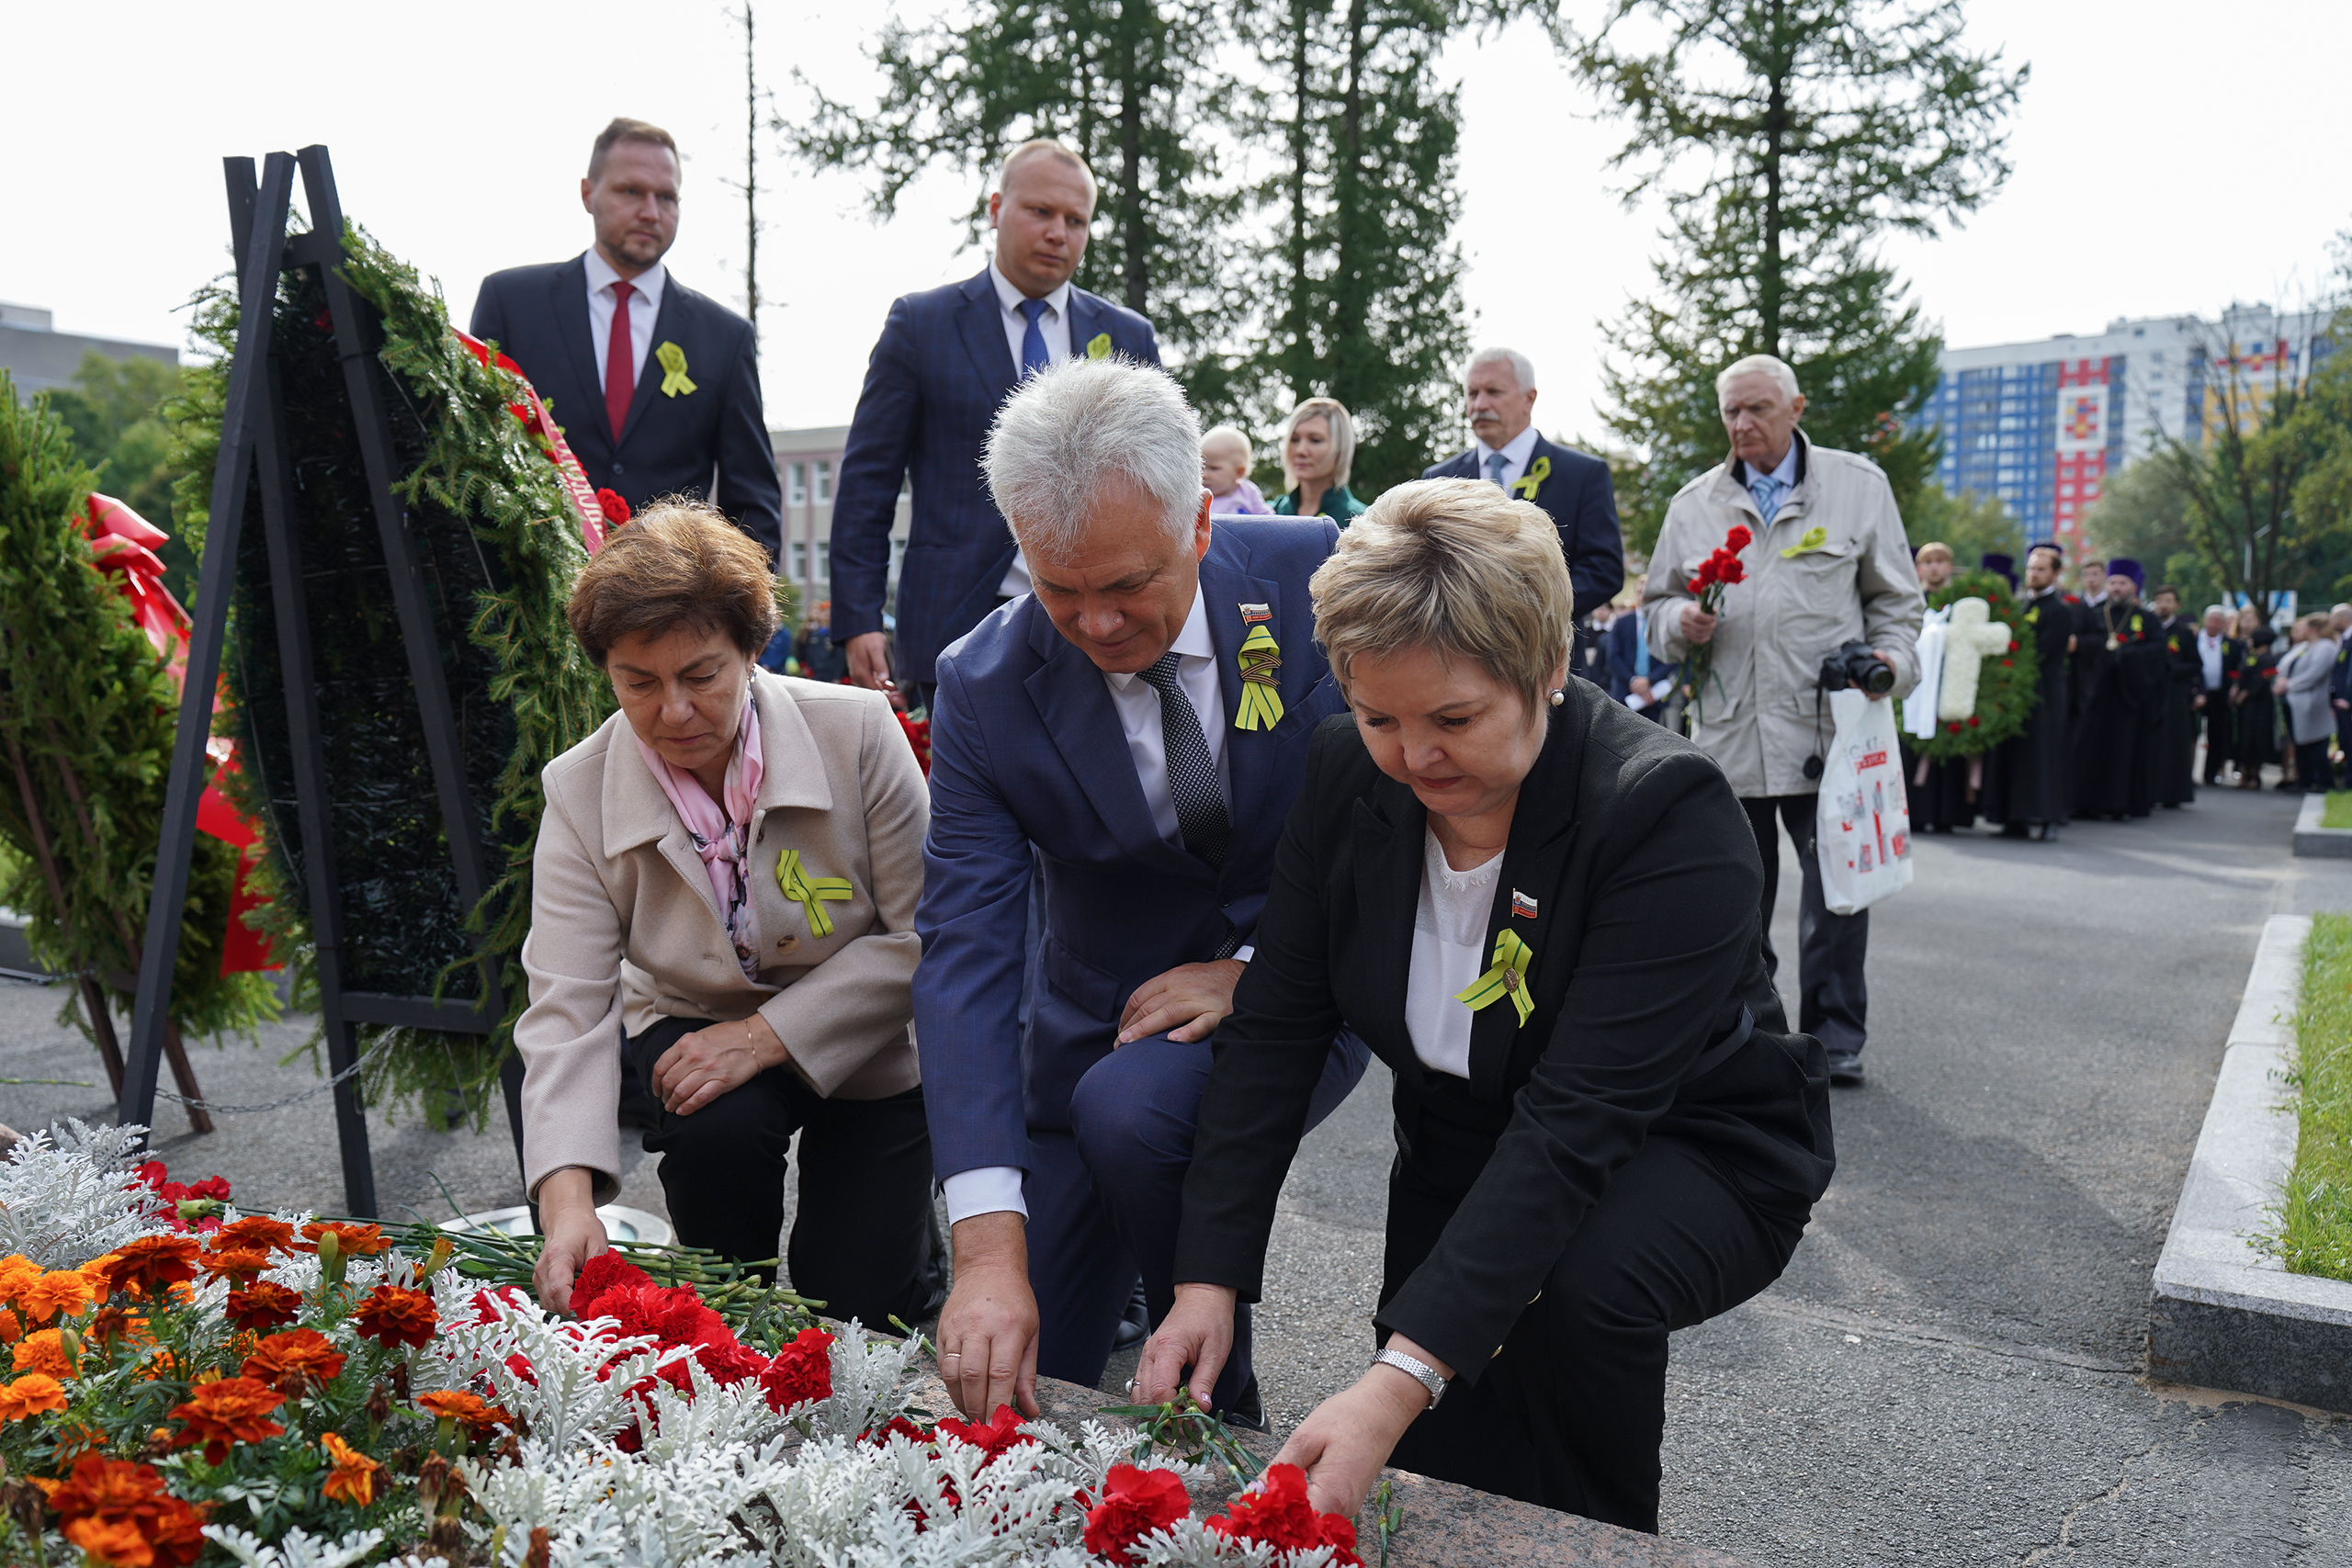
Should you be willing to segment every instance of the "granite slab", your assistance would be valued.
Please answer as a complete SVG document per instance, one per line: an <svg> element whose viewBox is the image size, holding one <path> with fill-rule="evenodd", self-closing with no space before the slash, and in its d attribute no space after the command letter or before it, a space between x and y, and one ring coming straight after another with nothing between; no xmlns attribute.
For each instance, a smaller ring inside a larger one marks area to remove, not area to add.
<svg viewBox="0 0 2352 1568"><path fill-rule="evenodd" d="M2283 1078L2293 1049L2292 1024L2309 917L2278 916L2267 920L2178 1203L2154 1274L2147 1371L2156 1380L2274 1398L2325 1410L2352 1412L2352 1283L2289 1272L2250 1239L2268 1225L2295 1152L2298 1128Z"/></svg>
<svg viewBox="0 0 2352 1568"><path fill-rule="evenodd" d="M1391 1484L1392 1505L1402 1510L1402 1526L1391 1540L1386 1568L1480 1568L1506 1564L1590 1564L1611 1568L1742 1568L1740 1560L1716 1551L1687 1545L1392 1468L1382 1474ZM1127 1424L1101 1412L1118 1401L1092 1388L1040 1377L1037 1399L1043 1417L1069 1429L1091 1418L1118 1428ZM1219 1511L1238 1489L1227 1482L1194 1489L1195 1517ZM914 1401L935 1416L955 1414L943 1384L927 1375ZM1378 1544L1367 1517L1359 1521L1359 1551L1368 1565L1380 1562ZM1236 1435L1262 1461L1271 1461L1279 1446L1272 1438L1244 1431Z"/></svg>
<svg viewBox="0 0 2352 1568"><path fill-rule="evenodd" d="M2321 826L2327 796L2315 794L2305 796L2299 810L2293 835L2292 852L2299 857L2352 858L2352 829L2331 829Z"/></svg>

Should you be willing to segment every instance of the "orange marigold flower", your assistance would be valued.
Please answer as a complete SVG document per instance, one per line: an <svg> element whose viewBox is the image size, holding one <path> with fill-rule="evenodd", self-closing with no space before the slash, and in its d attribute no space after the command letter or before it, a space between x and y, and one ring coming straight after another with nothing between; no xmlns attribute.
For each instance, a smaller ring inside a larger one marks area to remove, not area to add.
<svg viewBox="0 0 2352 1568"><path fill-rule="evenodd" d="M201 1246L192 1238L179 1234L141 1236L119 1247L102 1275L109 1292L126 1292L146 1297L160 1296L172 1285L193 1280Z"/></svg>
<svg viewBox="0 0 2352 1568"><path fill-rule="evenodd" d="M432 1298L424 1292L380 1283L360 1303L353 1316L358 1332L389 1347L401 1344L420 1348L433 1337L437 1322L437 1312Z"/></svg>
<svg viewBox="0 0 2352 1568"><path fill-rule="evenodd" d="M41 1277L43 1271L40 1266L19 1253L0 1259L0 1300L14 1300L24 1287Z"/></svg>
<svg viewBox="0 0 2352 1568"><path fill-rule="evenodd" d="M58 1378L75 1376L75 1369L62 1345L61 1329L51 1328L38 1331L18 1341L11 1349L13 1369L19 1372L37 1372Z"/></svg>
<svg viewBox="0 0 2352 1568"><path fill-rule="evenodd" d="M0 1421L17 1421L45 1411L62 1411L67 1408L68 1401L62 1385L55 1378L45 1373L34 1372L18 1377L0 1390Z"/></svg>
<svg viewBox="0 0 2352 1568"><path fill-rule="evenodd" d="M233 1247L207 1253L198 1260L202 1268L215 1278L227 1278L240 1284L252 1280L270 1266L271 1258L266 1252L253 1248Z"/></svg>
<svg viewBox="0 0 2352 1568"><path fill-rule="evenodd" d="M82 1271L72 1270L49 1271L17 1292L17 1299L28 1320L42 1324L60 1314L77 1314L97 1298L103 1287Z"/></svg>
<svg viewBox="0 0 2352 1568"><path fill-rule="evenodd" d="M268 1251L295 1251L294 1230L290 1223L258 1215L248 1215L222 1225L211 1235L214 1247L221 1250L252 1248Z"/></svg>
<svg viewBox="0 0 2352 1568"><path fill-rule="evenodd" d="M364 1508L371 1504L375 1473L381 1468L379 1462L351 1448L336 1434L329 1432L322 1435L322 1443L334 1463L334 1471L322 1484L322 1493L325 1498L345 1501Z"/></svg>
<svg viewBox="0 0 2352 1568"><path fill-rule="evenodd" d="M24 1331L20 1320L13 1310L0 1308L0 1344L12 1344L21 1337Z"/></svg>
<svg viewBox="0 0 2352 1568"><path fill-rule="evenodd" d="M331 1222L312 1222L304 1225L302 1233L311 1245L303 1250L315 1250L318 1240L330 1231L335 1235L342 1253L346 1257L371 1256L385 1250L390 1244L377 1224L354 1224Z"/></svg>
<svg viewBox="0 0 2352 1568"><path fill-rule="evenodd" d="M439 1417L465 1426L470 1436L481 1437L500 1425L511 1425L514 1417L501 1406L489 1404L472 1393L458 1391L426 1393L418 1398L418 1404Z"/></svg>
<svg viewBox="0 0 2352 1568"><path fill-rule="evenodd" d="M270 1336L261 1340L241 1369L244 1377L275 1384L290 1372L322 1384L338 1376L347 1358L345 1354L334 1350L324 1336L311 1328L297 1328Z"/></svg>
<svg viewBox="0 0 2352 1568"><path fill-rule="evenodd" d="M161 1475L151 1466L90 1455L78 1460L68 1481L40 1483L69 1540L99 1561L127 1568L186 1568L196 1562L207 1544L200 1533L205 1512L168 1495Z"/></svg>
<svg viewBox="0 0 2352 1568"><path fill-rule="evenodd" d="M170 1411L171 1418L183 1422L183 1430L174 1438L173 1447L185 1448L202 1443L207 1462L217 1465L224 1461L232 1444L257 1441L282 1434L285 1428L266 1417L284 1403L284 1396L275 1389L244 1376L202 1383L192 1388L189 1400Z"/></svg>
<svg viewBox="0 0 2352 1568"><path fill-rule="evenodd" d="M299 1314L301 1299L299 1293L286 1285L267 1280L255 1280L242 1290L231 1292L224 1305L227 1317L237 1327L245 1330L266 1332L294 1321Z"/></svg>

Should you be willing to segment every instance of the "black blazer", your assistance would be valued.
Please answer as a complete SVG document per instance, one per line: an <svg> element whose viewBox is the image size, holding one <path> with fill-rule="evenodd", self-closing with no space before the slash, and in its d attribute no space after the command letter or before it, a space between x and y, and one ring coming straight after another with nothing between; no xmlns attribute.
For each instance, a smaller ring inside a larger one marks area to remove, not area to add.
<svg viewBox="0 0 2352 1568"><path fill-rule="evenodd" d="M1422 878L1426 813L1409 789L1378 773L1348 715L1325 721L1315 739L1233 1012L1218 1030L1187 1177L1174 1279L1226 1285L1256 1301L1276 1203L1329 1043L1344 1022L1395 1070L1397 1131L1403 1157L1460 1203L1439 1240L1376 1315L1476 1381L1613 1174L1653 1134L1696 1143L1740 1179L1806 1204L1825 1190L1834 1165L1824 1052L1816 1041L1785 1033L1785 1017L1763 964L1758 915L1763 874L1752 829L1718 765L1689 742L1617 705L1589 682L1571 682L1518 801L1487 941L1509 925L1534 950L1528 972L1534 1012L1523 1027L1507 998L1475 1015L1468 1082L1426 1069L1414 1055L1404 1021L1415 913ZM1533 919L1513 914L1515 896L1535 900ZM1756 1027L1735 1046L1745 1010Z"/></svg>
<svg viewBox="0 0 2352 1568"><path fill-rule="evenodd" d="M469 330L474 337L493 343L515 361L551 410L593 486L616 490L633 508L671 493L707 499L776 559L781 545L781 491L774 452L766 428L751 323L668 274L652 337L654 347L674 342L683 353L694 391L665 395L663 367L649 354L618 440L610 428L589 325L584 257L565 262L514 268L490 275L481 286Z"/></svg>
<svg viewBox="0 0 2352 1568"><path fill-rule="evenodd" d="M1620 525L1609 468L1598 457L1550 443L1539 435L1530 456L1530 468L1548 457L1551 470L1539 483L1532 500L1554 519L1573 583L1575 618L1580 622L1615 596L1623 585L1623 554ZM1482 478L1476 447L1425 470L1422 479Z"/></svg>

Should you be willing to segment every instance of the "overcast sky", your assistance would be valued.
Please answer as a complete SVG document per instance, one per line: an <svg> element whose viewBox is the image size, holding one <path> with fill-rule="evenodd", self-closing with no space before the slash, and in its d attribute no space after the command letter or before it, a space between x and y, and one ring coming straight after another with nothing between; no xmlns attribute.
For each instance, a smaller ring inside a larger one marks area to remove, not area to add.
<svg viewBox="0 0 2352 1568"><path fill-rule="evenodd" d="M486 271L575 254L590 237L575 192L590 140L620 112L669 126L688 153L685 216L671 264L682 280L741 307L743 223L741 201L718 181L741 173L743 143L741 37L718 3L574 0L560 7L414 1L397 9L125 1L75 7L0 0L13 122L35 130L0 268L0 300L51 308L58 330L182 344L187 294L226 265L220 158L325 141L334 153L345 210L442 287L461 325ZM2341 156L2340 64L2352 35L2347 1L1970 0L1971 33L2033 69L2010 143L2017 172L1963 230L1889 252L1954 347L2098 331L2115 316L2211 312L2234 299L2300 303L2324 281L2329 239L2352 224L2352 162ZM1518 346L1534 359L1544 394L1538 422L1556 434L1598 431L1601 322L1646 285L1658 215L1620 207L1602 164L1621 141L1532 27L1450 51L1442 69L1463 81L1465 294L1477 340ZM938 175L914 187L887 227L865 218L854 182L769 159L762 254L763 360L769 422L776 427L846 423L872 342L891 298L978 271L957 220L977 193L971 179ZM791 110L795 67L836 96L864 101L874 79L863 53L887 6L759 0L760 72ZM900 14L928 17L946 0L910 0Z"/></svg>

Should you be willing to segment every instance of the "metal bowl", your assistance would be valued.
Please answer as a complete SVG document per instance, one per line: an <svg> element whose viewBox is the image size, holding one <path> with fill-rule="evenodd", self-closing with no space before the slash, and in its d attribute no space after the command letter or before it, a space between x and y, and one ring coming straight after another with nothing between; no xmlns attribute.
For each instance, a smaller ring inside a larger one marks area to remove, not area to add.
<svg viewBox="0 0 2352 1568"><path fill-rule="evenodd" d="M673 1241L673 1231L666 1221L643 1210L610 1203L595 1210L611 1241L668 1246ZM533 1234L528 1206L514 1206L473 1213L442 1224L440 1228L455 1232L487 1231L512 1236L526 1236Z"/></svg>

